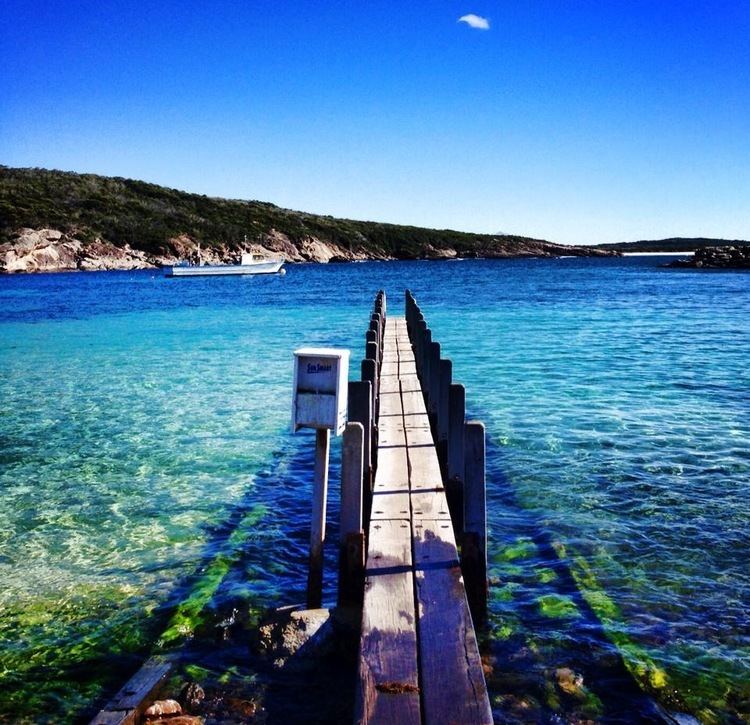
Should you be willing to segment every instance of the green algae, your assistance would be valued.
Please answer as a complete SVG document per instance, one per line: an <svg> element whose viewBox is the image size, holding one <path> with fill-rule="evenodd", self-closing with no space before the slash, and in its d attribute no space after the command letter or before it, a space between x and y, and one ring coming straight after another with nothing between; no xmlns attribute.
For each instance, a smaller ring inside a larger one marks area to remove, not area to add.
<svg viewBox="0 0 750 725"><path fill-rule="evenodd" d="M490 635L491 638L497 641L505 641L523 632L523 626L520 620L512 614L503 615L500 622L493 624Z"/></svg>
<svg viewBox="0 0 750 725"><path fill-rule="evenodd" d="M625 633L623 624L625 617L618 606L599 584L591 563L582 556L574 556L571 563L571 572L584 598L600 620L607 636L616 646L627 668L643 690L649 693L669 707L694 714L703 723L718 723L726 721L721 712L733 711L732 700L747 698L750 693L747 664L733 664L722 657L708 655L703 651L691 652L686 648L681 657L685 661L696 662L701 657L700 669L687 669L660 663L658 652L652 653ZM597 566L605 570L612 565L600 554L604 561L598 561Z"/></svg>
<svg viewBox="0 0 750 725"><path fill-rule="evenodd" d="M169 648L193 635L197 629L208 621L204 610L227 574L238 559L241 547L251 535L258 522L267 514L267 508L262 505L256 505L245 515L229 537L224 551L217 554L209 563L200 577L192 586L188 595L177 607L165 629L158 641L157 646L161 648Z"/></svg>
<svg viewBox="0 0 750 725"><path fill-rule="evenodd" d="M65 693L65 711L70 712L83 710L113 684L118 675L112 671L100 672L95 665L105 651L110 658L122 658L126 662L135 661L148 645L151 635L148 620L133 626L131 605L135 608L139 599L132 586L83 583L76 587L57 591L52 596L23 599L3 608L2 625L0 629L0 713L13 711L15 718L35 720L40 712L59 712L61 693ZM87 671L86 677L71 682L68 672ZM23 641L13 640L13 632L23 630L26 636ZM60 647L61 631L69 642L64 647ZM65 720L66 716L57 716L59 720Z"/></svg>
<svg viewBox="0 0 750 725"><path fill-rule="evenodd" d="M551 568L541 567L536 570L536 577L538 582L542 584L549 584L557 579L557 575Z"/></svg>
<svg viewBox="0 0 750 725"><path fill-rule="evenodd" d="M572 618L580 615L577 607L573 601L568 597L556 594L543 595L537 598L540 613L545 617L554 618Z"/></svg>
<svg viewBox="0 0 750 725"><path fill-rule="evenodd" d="M514 598L514 593L520 586L520 584L512 582L500 587L493 587L490 591L491 600L498 602L511 602Z"/></svg>
<svg viewBox="0 0 750 725"><path fill-rule="evenodd" d="M505 562L513 561L520 559L528 558L536 553L537 548L531 539L525 538L519 538L514 544L505 546L493 555L491 559L493 563L501 564Z"/></svg>

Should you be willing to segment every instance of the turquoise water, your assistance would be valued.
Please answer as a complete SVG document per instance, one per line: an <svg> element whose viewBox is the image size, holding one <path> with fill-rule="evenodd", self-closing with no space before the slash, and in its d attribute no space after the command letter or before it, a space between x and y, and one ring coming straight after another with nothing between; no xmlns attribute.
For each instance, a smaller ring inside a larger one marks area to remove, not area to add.
<svg viewBox="0 0 750 725"><path fill-rule="evenodd" d="M618 260L558 260L373 263L291 267L284 278L167 280L152 272L0 277L0 721L63 721L86 717L159 642L168 646L201 626L206 611L220 613L240 601L256 609L304 600L311 439L289 434L291 352L296 346L320 344L352 348L360 357L372 299L379 287L388 290L390 311L402 314L404 286L413 289L460 382L466 383L469 414L484 420L488 431L491 615L484 646L492 670L488 677L498 721L532 719L555 722L644 718L652 700L671 712L688 713L706 723L750 718L750 576L748 572L750 439L750 278L745 274L664 270L653 257ZM329 576L326 598L333 600L335 582Z"/></svg>

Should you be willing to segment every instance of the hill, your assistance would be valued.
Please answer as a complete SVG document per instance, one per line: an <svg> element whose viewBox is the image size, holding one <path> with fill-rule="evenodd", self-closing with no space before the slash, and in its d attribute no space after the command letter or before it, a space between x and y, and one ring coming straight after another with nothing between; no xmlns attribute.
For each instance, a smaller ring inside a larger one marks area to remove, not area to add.
<svg viewBox="0 0 750 725"><path fill-rule="evenodd" d="M710 247L737 246L750 245L750 241L703 238L682 238L678 237L659 240L644 240L632 242L617 243L596 245L596 249L617 251L624 253L633 252L691 252Z"/></svg>
<svg viewBox="0 0 750 725"><path fill-rule="evenodd" d="M218 263L236 261L241 251L265 251L284 256L289 261L341 261L359 259L418 259L423 258L600 255L613 252L555 244L542 240L510 235L486 235L335 218L284 209L269 203L208 197L130 179L49 170L0 166L0 271L22 271L148 267L169 264L183 258Z"/></svg>

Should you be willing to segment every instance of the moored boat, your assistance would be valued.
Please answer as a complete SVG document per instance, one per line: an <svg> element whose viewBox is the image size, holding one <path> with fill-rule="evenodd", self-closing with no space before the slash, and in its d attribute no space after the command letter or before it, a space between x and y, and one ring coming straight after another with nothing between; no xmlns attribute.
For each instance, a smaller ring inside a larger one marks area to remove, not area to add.
<svg viewBox="0 0 750 725"><path fill-rule="evenodd" d="M165 268L165 277L210 276L239 275L271 274L283 272L284 259L262 257L249 253L242 253L240 264L230 265L192 265L185 263Z"/></svg>

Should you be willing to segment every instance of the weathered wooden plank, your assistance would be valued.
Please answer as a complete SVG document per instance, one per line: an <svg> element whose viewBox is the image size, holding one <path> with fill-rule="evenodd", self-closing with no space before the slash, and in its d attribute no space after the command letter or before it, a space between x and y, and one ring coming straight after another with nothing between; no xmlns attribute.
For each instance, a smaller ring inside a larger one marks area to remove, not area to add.
<svg viewBox="0 0 750 725"><path fill-rule="evenodd" d="M408 521L410 519L411 503L411 495L408 488L399 489L395 488L390 489L385 487L380 489L376 489L373 495L372 500L371 521L382 520L394 520L399 519Z"/></svg>
<svg viewBox="0 0 750 725"><path fill-rule="evenodd" d="M415 580L419 625L420 681L426 723L472 723L491 725L493 719L479 653L463 585L453 533L450 522L415 520L413 524Z"/></svg>
<svg viewBox="0 0 750 725"><path fill-rule="evenodd" d="M399 371L399 360L386 360L384 359L381 366L381 376L392 375L398 376Z"/></svg>
<svg viewBox="0 0 750 725"><path fill-rule="evenodd" d="M418 392L421 396L421 389L418 376L414 375L400 375L399 378L401 386L401 390L402 394L412 392Z"/></svg>
<svg viewBox="0 0 750 725"><path fill-rule="evenodd" d="M106 708L110 710L119 710L138 709L168 675L172 665L169 659L156 657L152 657L144 663L138 671L115 696Z"/></svg>
<svg viewBox="0 0 750 725"><path fill-rule="evenodd" d="M409 467L406 446L393 446L380 449L378 467L376 473L373 491L394 490L409 490Z"/></svg>
<svg viewBox="0 0 750 725"><path fill-rule="evenodd" d="M406 447L406 442L403 418L401 415L381 415L379 421L379 449L386 449L396 447Z"/></svg>
<svg viewBox="0 0 750 725"><path fill-rule="evenodd" d="M379 416L383 416L402 415L403 412L400 391L394 391L392 392L381 392L380 397L380 403ZM380 426L380 417L378 420Z"/></svg>
<svg viewBox="0 0 750 725"><path fill-rule="evenodd" d="M90 725L135 725L137 712L134 710L122 710L120 711L101 711L91 720Z"/></svg>
<svg viewBox="0 0 750 725"><path fill-rule="evenodd" d="M400 392L398 375L387 375L385 376L381 376L380 383L380 391L381 395L389 393L398 393Z"/></svg>
<svg viewBox="0 0 750 725"><path fill-rule="evenodd" d="M417 373L415 361L411 360L404 361L402 358L399 364L399 375L402 377L409 375L417 376Z"/></svg>
<svg viewBox="0 0 750 725"><path fill-rule="evenodd" d="M425 416L415 414L404 418L404 425L407 438L407 442L410 447L414 447L425 446L434 449L434 444L431 431Z"/></svg>
<svg viewBox="0 0 750 725"><path fill-rule="evenodd" d="M443 489L443 483L438 459L434 447L430 446L408 446L408 453L410 476L410 484L413 489Z"/></svg>
<svg viewBox="0 0 750 725"><path fill-rule="evenodd" d="M411 528L408 521L375 521L371 526L362 621L359 667L359 682L355 710L355 723L407 723L418 725L421 721L418 677L416 620L411 552Z"/></svg>
<svg viewBox="0 0 750 725"><path fill-rule="evenodd" d="M404 414L408 415L412 415L416 414L423 415L427 425L429 426L429 422L423 396L419 388L413 388L408 384L404 385L404 376L400 376L402 383L402 389L401 394L403 410ZM414 383L412 378L408 383Z"/></svg>
<svg viewBox="0 0 750 725"><path fill-rule="evenodd" d="M412 489L410 495L412 518L415 521L422 519L435 520L440 520L450 522L450 513L445 492L442 488L425 488L421 489Z"/></svg>

